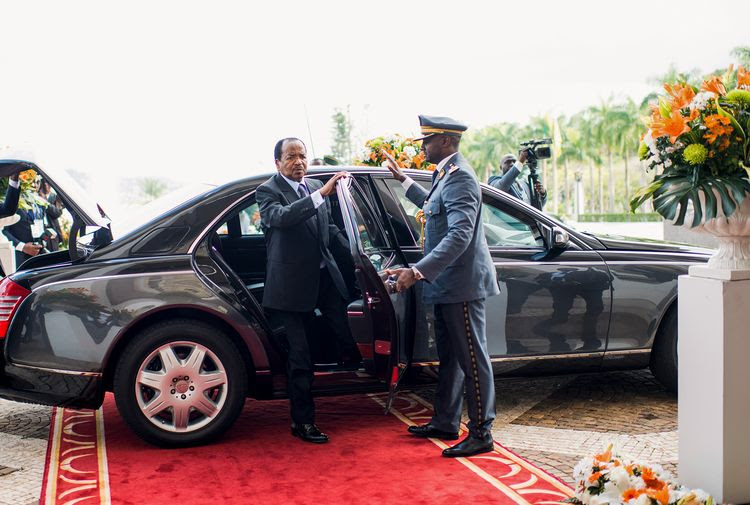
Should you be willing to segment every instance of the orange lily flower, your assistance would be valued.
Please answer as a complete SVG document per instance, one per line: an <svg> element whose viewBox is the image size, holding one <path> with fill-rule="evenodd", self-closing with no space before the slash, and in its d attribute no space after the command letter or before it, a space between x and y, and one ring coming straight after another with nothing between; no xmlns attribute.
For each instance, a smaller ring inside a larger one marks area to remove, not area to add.
<svg viewBox="0 0 750 505"><path fill-rule="evenodd" d="M611 459L611 445L606 451L600 454L594 456L594 460L600 462L606 463L610 461Z"/></svg>
<svg viewBox="0 0 750 505"><path fill-rule="evenodd" d="M593 483L595 482L601 477L602 473L603 472L594 472L589 478L589 482Z"/></svg>
<svg viewBox="0 0 750 505"><path fill-rule="evenodd" d="M651 489L646 491L647 496L657 501L663 505L668 505L669 501L669 486L665 483L660 489L656 490Z"/></svg>
<svg viewBox="0 0 750 505"><path fill-rule="evenodd" d="M750 72L743 67L739 66L737 72L737 88L741 88L745 87L746 89L750 89Z"/></svg>
<svg viewBox="0 0 750 505"><path fill-rule="evenodd" d="M659 489L664 483L656 477L652 469L648 467L644 466L641 470L641 477L643 478L644 482L648 488Z"/></svg>
<svg viewBox="0 0 750 505"><path fill-rule="evenodd" d="M686 84L681 84L679 83L674 85L664 84L664 88L670 97L672 110L678 110L688 106L694 97L695 93L692 87Z"/></svg>
<svg viewBox="0 0 750 505"><path fill-rule="evenodd" d="M632 499L638 498L638 497L647 491L644 489L639 489L631 488L624 491L622 495L622 501L626 502Z"/></svg>
<svg viewBox="0 0 750 505"><path fill-rule="evenodd" d="M702 90L714 93L720 96L726 95L726 90L724 85L720 77L716 76L713 76L703 82L701 86Z"/></svg>
<svg viewBox="0 0 750 505"><path fill-rule="evenodd" d="M685 117L679 112L673 112L670 118L661 118L653 123L651 127L655 138L665 136L669 136L671 144L674 144L679 136L692 130L688 124L688 123L694 115L692 112L690 116Z"/></svg>

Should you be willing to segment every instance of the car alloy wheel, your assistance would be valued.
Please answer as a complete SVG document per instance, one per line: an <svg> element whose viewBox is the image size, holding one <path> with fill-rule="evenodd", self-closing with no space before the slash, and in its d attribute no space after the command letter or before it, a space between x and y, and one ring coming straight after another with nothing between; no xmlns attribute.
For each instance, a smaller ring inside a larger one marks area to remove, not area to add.
<svg viewBox="0 0 750 505"><path fill-rule="evenodd" d="M208 424L222 409L226 400L228 388L228 380L225 368L216 355L204 346L191 341L177 341L165 344L154 350L141 364L137 373L135 392L139 407L144 416L152 423L165 430L175 432L189 432L194 431Z"/></svg>
<svg viewBox="0 0 750 505"><path fill-rule="evenodd" d="M237 419L244 405L248 382L248 364L244 361L237 344L226 334L211 324L196 320L177 318L160 322L146 328L135 334L119 356L113 379L113 389L118 410L129 427L141 438L153 444L166 447L181 447L207 443L223 435Z"/></svg>

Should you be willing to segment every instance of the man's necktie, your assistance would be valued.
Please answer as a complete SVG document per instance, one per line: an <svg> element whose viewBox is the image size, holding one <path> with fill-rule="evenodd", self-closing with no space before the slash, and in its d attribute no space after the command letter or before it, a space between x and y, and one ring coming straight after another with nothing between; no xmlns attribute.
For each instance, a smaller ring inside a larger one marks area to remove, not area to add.
<svg viewBox="0 0 750 505"><path fill-rule="evenodd" d="M298 190L297 190L300 197L300 198L304 198L308 196L308 192L306 186L302 183L301 182L298 186ZM318 235L317 224L317 214L310 219L315 219L311 222L313 223L313 228L314 234L317 238Z"/></svg>

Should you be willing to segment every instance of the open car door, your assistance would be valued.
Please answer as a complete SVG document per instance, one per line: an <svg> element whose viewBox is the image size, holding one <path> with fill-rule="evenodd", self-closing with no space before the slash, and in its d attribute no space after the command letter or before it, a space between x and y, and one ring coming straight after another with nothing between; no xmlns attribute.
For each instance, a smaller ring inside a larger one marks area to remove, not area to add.
<svg viewBox="0 0 750 505"><path fill-rule="evenodd" d="M398 252L388 241L373 206L369 203L364 190L355 182L353 177L347 177L337 182L337 194L355 268L355 276L363 298L349 306L349 323L359 347L367 370L388 385L389 395L386 404L386 413L389 411L399 384L407 369L410 355L409 329L413 290L397 293L387 287L385 270L406 267ZM352 311L353 306L361 307Z"/></svg>
<svg viewBox="0 0 750 505"><path fill-rule="evenodd" d="M91 226L99 228L97 240L103 242L111 241L110 220L99 204L92 200L90 196L67 172L53 168L52 164L40 162L35 156L9 157L0 158L0 178L28 170L33 170L47 181L62 201L65 207L73 217L73 223L71 227L69 248L71 259L76 259L81 256L77 242L79 232L87 226Z"/></svg>

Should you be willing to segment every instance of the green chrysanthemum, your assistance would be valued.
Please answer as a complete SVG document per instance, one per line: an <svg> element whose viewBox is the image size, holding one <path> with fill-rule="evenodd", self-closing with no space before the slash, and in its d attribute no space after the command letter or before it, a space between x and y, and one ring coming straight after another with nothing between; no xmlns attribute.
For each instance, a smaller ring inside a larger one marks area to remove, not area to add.
<svg viewBox="0 0 750 505"><path fill-rule="evenodd" d="M692 165L699 165L705 162L708 154L708 150L703 145L694 143L687 146L683 152L683 156L686 162Z"/></svg>
<svg viewBox="0 0 750 505"><path fill-rule="evenodd" d="M729 102L736 103L744 107L750 107L750 91L742 89L736 89L727 93L725 99Z"/></svg>
<svg viewBox="0 0 750 505"><path fill-rule="evenodd" d="M649 156L650 152L648 147L645 143L641 143L639 147L638 153L639 157L640 160L644 160Z"/></svg>

